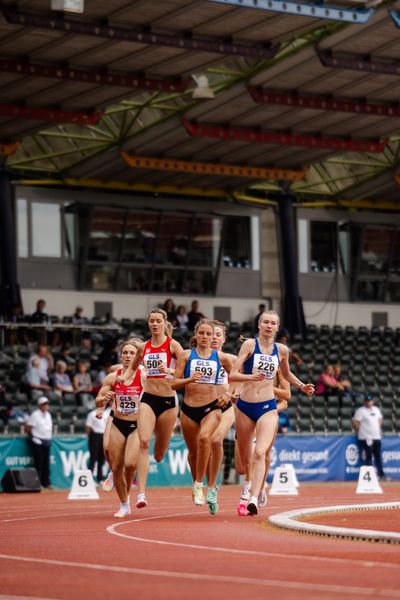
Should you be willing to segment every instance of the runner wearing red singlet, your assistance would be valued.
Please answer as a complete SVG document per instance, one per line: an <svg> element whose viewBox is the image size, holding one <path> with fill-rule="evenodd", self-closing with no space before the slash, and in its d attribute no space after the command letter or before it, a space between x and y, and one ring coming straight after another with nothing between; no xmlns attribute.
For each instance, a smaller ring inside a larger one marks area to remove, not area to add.
<svg viewBox="0 0 400 600"><path fill-rule="evenodd" d="M133 363L137 350L138 340L129 340L121 345L122 367L106 377L96 399L96 404L98 411L96 416L100 417L107 403L112 402L114 414L109 436L108 453L110 464L113 474L114 484L120 500L120 509L114 516L118 518L122 518L130 514L129 496L136 468L138 448L139 444L137 430L137 420L140 398L142 391L142 373L140 369L129 369ZM120 380L127 374L125 381Z"/></svg>
<svg viewBox="0 0 400 600"><path fill-rule="evenodd" d="M174 360L178 360L183 350L179 343L167 335L168 327L167 315L163 309L155 308L148 314L148 326L151 333L151 339L139 345L137 354L131 368L135 370L142 360L146 374L146 379L143 389L138 418L139 445L137 475L139 488L136 506L140 508L147 506L146 485L149 466L149 451L152 434L155 433L154 448L154 457L157 462L161 462L165 456L176 419L178 409L175 392L171 387L174 367Z"/></svg>

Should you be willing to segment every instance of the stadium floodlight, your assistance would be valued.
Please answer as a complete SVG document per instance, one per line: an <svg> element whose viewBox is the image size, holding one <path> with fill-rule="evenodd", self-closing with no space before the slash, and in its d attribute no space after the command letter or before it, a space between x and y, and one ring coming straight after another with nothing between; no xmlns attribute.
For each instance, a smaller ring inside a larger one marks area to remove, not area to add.
<svg viewBox="0 0 400 600"><path fill-rule="evenodd" d="M209 81L207 75L202 74L198 76L193 74L192 76L196 83L196 86L193 91L192 96L193 99L211 99L215 98L215 94L209 85Z"/></svg>

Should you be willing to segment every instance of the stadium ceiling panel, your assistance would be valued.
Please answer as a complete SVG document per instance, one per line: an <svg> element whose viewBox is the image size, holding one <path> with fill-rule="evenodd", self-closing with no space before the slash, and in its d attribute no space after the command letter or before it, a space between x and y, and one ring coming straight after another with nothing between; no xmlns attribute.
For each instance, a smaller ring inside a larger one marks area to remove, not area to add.
<svg viewBox="0 0 400 600"><path fill-rule="evenodd" d="M81 185L146 192L209 195L264 205L276 200L282 191L293 193L301 203L400 209L400 115L399 9L395 2L343 0L332 2L302 2L214 0L111 0L107 2L85 0L83 14L51 11L51 0L0 1L0 152L14 180L51 185Z"/></svg>

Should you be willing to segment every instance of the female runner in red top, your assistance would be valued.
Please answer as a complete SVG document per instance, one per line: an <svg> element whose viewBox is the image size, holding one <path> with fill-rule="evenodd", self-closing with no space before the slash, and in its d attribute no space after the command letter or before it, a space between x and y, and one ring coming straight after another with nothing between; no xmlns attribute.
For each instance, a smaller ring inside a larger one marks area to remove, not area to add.
<svg viewBox="0 0 400 600"><path fill-rule="evenodd" d="M114 516L118 518L122 518L130 514L129 496L136 468L139 443L137 429L137 421L140 398L142 392L141 369L130 370L128 376L122 384L121 380L133 363L140 342L132 338L122 344L120 350L123 367L109 374L104 381L96 399L96 404L98 411L96 416L100 418L106 404L112 401L113 405L114 415L110 431L108 450L110 464L113 474L114 484L120 500L120 509Z"/></svg>

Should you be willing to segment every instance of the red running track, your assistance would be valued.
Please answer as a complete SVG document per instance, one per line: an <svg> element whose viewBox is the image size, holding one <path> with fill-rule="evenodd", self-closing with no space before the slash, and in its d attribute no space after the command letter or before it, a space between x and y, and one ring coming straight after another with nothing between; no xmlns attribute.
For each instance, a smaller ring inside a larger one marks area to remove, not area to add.
<svg viewBox="0 0 400 600"><path fill-rule="evenodd" d="M235 599L304 600L361 600L365 598L400 598L400 546L326 538L282 531L267 525L267 516L291 509L331 505L399 501L400 485L392 482L383 484L384 494L356 495L356 482L342 484L302 484L298 497L280 496L269 497L268 508L260 510L258 517L237 517L235 509L239 492L238 486L224 486L220 493L220 511L215 517L209 515L206 507L197 507L192 504L190 489L151 489L149 493L150 507L134 511L124 520L113 519L118 504L115 492L101 494L100 500L68 500L66 491L48 491L37 494L0 494L0 600L13 596L67 600L136 598L140 600L167 599ZM379 529L379 518L385 519L385 511L373 513L374 528ZM391 523L400 530L400 511L393 511ZM358 528L364 514L367 523L372 513L354 513ZM348 527L353 527L353 513L346 513Z"/></svg>

